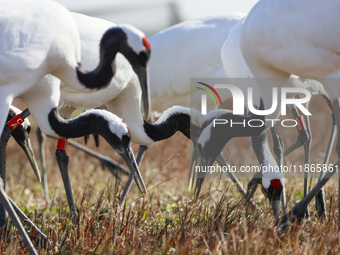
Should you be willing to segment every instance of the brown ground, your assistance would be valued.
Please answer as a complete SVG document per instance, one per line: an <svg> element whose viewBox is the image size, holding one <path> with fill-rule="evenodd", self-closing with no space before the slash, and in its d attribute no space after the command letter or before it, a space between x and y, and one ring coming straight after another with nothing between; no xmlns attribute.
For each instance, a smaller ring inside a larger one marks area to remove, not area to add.
<svg viewBox="0 0 340 255"><path fill-rule="evenodd" d="M132 187L124 208L119 211L117 203L122 187L108 171L102 169L98 162L69 146L67 151L70 158L70 177L79 215L79 225L74 225L69 219L69 211L61 177L54 158L56 141L52 139L47 140L47 162L50 204L44 198L41 184L37 182L24 154L15 142L10 141L7 153L7 190L9 195L25 212L31 219L47 233L52 244L51 249L47 251L38 247L39 254L110 254L114 252L122 254L222 254L328 254L339 253L337 226L337 183L331 180L326 187L327 211L327 219L323 224L315 217L314 202L310 205L311 218L289 232L279 237L274 226L275 221L268 203L259 189L255 195L255 202L258 207L255 211L247 212L242 199L233 185L226 179L205 183L201 199L194 205L191 199L193 194L188 191L187 181L190 158L190 142L179 133L172 138L155 145L147 151L140 168L147 185L148 193L144 198L140 196L136 187ZM323 157L328 140L331 120L329 110L320 97L314 97L311 104L313 141L311 153L311 163L322 163ZM251 147L249 138L233 139L224 151L230 163L237 166L258 164ZM286 179L286 185L289 209L302 198L303 181L299 179ZM6 242L1 242L0 250L6 254L25 253L21 240L16 231L12 229ZM91 138L90 147L123 163L102 138L100 148L95 148ZM280 129L286 147L294 141L296 134L295 129ZM303 164L303 150L300 148L286 159L286 163ZM35 133L32 133L32 140L36 153L38 148ZM334 151L330 162L335 162L336 157ZM245 188L248 180L241 179L242 184ZM124 182L128 179L123 177Z"/></svg>

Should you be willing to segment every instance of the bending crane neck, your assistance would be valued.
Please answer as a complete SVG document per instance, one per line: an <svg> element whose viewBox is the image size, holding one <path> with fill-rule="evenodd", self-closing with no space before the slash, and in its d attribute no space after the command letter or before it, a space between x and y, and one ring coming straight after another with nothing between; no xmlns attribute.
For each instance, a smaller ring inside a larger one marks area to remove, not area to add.
<svg viewBox="0 0 340 255"><path fill-rule="evenodd" d="M177 113L172 115L171 115L166 119L163 121L158 121L154 124L151 124L144 120L144 130L147 135L155 142L169 138L175 134L178 131L182 132L187 138L190 138L190 115L183 113Z"/></svg>
<svg viewBox="0 0 340 255"><path fill-rule="evenodd" d="M59 114L56 107L49 112L48 116L48 120L50 125L53 130L59 137L68 138L75 138L84 136L96 133L105 137L105 129L101 128L108 125L107 121L99 115L91 113L84 113L73 119L69 120L63 119Z"/></svg>
<svg viewBox="0 0 340 255"><path fill-rule="evenodd" d="M79 65L77 69L77 74L78 80L88 88L92 89L97 88L106 87L104 86L110 85L109 84L116 72L116 68L115 57L118 51L114 51L116 52L112 52L104 57L101 56L104 54L101 54L100 62L96 69L90 72L87 72Z"/></svg>
<svg viewBox="0 0 340 255"><path fill-rule="evenodd" d="M96 69L88 73L85 73L80 66L77 69L77 75L80 82L84 84L88 88L99 88L107 86L110 82L116 71L115 57L119 51L122 51L121 45L123 41L126 41L126 34L119 28L111 28L106 31L103 36L100 42L100 60L99 64Z"/></svg>

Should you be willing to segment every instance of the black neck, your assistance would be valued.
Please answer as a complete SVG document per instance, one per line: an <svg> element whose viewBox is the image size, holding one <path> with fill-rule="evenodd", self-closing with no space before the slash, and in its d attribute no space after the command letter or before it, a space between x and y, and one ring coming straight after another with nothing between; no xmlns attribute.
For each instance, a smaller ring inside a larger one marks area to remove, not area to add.
<svg viewBox="0 0 340 255"><path fill-rule="evenodd" d="M23 143L23 142L26 138L25 135L25 131L22 125L21 125L15 129L11 132L11 135L16 141L21 147ZM10 108L8 116L6 122L10 121L13 117L14 118L17 114L14 110Z"/></svg>
<svg viewBox="0 0 340 255"><path fill-rule="evenodd" d="M99 64L97 68L90 72L86 72L82 67L80 63L78 67L77 68L77 74L78 80L88 88L91 89L99 89L108 86L116 71L115 65L114 61L109 62L108 60L101 59Z"/></svg>
<svg viewBox="0 0 340 255"><path fill-rule="evenodd" d="M163 140L168 138L175 134L178 131L182 132L187 138L190 138L190 115L182 113L176 113L172 115L170 115L170 116L167 120L161 123L153 125L144 120L144 130L145 132L152 140L157 141Z"/></svg>
<svg viewBox="0 0 340 255"><path fill-rule="evenodd" d="M100 43L100 60L99 64L96 69L90 72L84 71L80 64L77 70L77 74L79 81L85 85L88 88L92 89L104 87L108 85L113 77L116 71L116 66L114 62L115 58L121 47L122 41L126 42L126 36L124 32L119 28L113 28L106 31L103 36Z"/></svg>
<svg viewBox="0 0 340 255"><path fill-rule="evenodd" d="M66 120L61 118L56 108L55 108L50 111L48 116L48 120L51 127L58 136L65 138L75 138L96 133L105 137L107 132L105 128L108 124L104 118L99 115L95 114L82 114L75 118L70 120Z"/></svg>

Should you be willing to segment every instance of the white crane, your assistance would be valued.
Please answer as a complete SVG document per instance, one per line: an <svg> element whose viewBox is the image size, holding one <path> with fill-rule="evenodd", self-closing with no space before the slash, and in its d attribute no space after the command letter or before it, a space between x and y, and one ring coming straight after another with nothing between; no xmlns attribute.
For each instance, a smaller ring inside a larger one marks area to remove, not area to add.
<svg viewBox="0 0 340 255"><path fill-rule="evenodd" d="M150 81L150 95L152 98L152 110L161 112L174 105L178 105L200 109L200 102L190 102L190 97L194 98L193 93L201 94L199 90L192 91L190 87L190 78L201 78L205 77L218 78L225 78L226 76L224 69L221 63L220 50L230 31L245 14L234 13L230 14L210 17L194 20L184 22L163 30L149 38L152 50L152 56L149 63ZM213 102L208 101L208 110L216 107ZM230 95L221 95L222 102L230 98Z"/></svg>
<svg viewBox="0 0 340 255"><path fill-rule="evenodd" d="M247 86L251 86L254 90L258 90L257 85L243 80L254 76L249 69L243 57L240 47L240 37L244 18L238 22L238 23L231 31L228 37L224 43L221 50L221 57L228 78L231 80L228 81L236 85L245 92L248 90ZM268 140L265 131L261 135L257 134L252 138L254 150L258 159L262 166L277 166L276 162L269 148ZM282 193L269 185L272 183L277 187L277 183L282 182L279 186L284 187L282 175L273 173L268 177L268 172L263 175L254 175L253 179L248 185L248 190L247 199L249 199L255 191L258 182L262 179L262 183L268 197L273 199L274 195L269 193L271 192ZM323 96L327 102L330 102L329 98L323 87L319 82L307 81L295 78L290 80L289 86L294 87L301 87L307 89L313 94L319 94ZM311 135L309 127L309 121L307 117L307 126L305 132L300 132L297 142L288 149L287 154L299 146L305 144L305 163L309 164L309 151L311 139ZM238 137L238 132L227 132L225 135L226 140L224 142L233 137ZM278 217L278 201L271 201L275 216ZM203 180L200 180L196 186L195 190L196 198L200 191ZM209 126L205 136L210 136L212 132L218 132L218 130L212 129L212 126ZM304 194L307 195L307 182L308 174L306 174L304 182ZM290 107L295 117L299 116L295 107ZM249 129L240 131L240 135L244 132L249 132L249 136L254 130ZM255 91L254 98L255 96L257 102L260 97L259 91ZM200 146L210 150L209 145L202 143ZM279 139L278 134L274 129L273 133L274 138ZM276 152L277 160L280 156L280 151ZM202 141L206 142L209 138L205 137ZM277 140L276 144L280 145L281 141ZM206 158L205 158L202 162L211 160ZM329 153L327 153L326 157L328 161ZM223 92L219 94L223 97ZM274 151L279 149L274 147ZM199 154L194 156L199 158ZM278 199L279 199L279 196L274 196ZM214 143L213 138L210 138Z"/></svg>
<svg viewBox="0 0 340 255"><path fill-rule="evenodd" d="M224 67L228 77L233 78L232 81L245 91L248 88L243 88L245 81L239 78L249 78L253 76L246 63L242 54L240 46L240 41L241 33L244 21L244 17L232 30L224 44L221 50L221 56ZM299 146L304 145L305 153L305 164L309 164L310 149L311 143L311 135L308 115L306 117L306 123L304 123L303 119L299 118L295 105L289 105L290 109L291 109L295 119L299 122L299 126L304 128L300 130L298 138L296 142L286 150L285 155L287 155ZM320 95L325 99L327 103L331 103L331 102L321 83L311 80L307 80L297 79L297 77L293 77L286 86L306 89L314 95ZM307 193L308 187L308 172L305 172L304 181L304 197ZM324 163L327 165L330 153L329 150L326 154ZM261 97L259 93L255 94L255 98L259 98ZM256 87L256 84L246 82L245 83ZM255 153L261 151L260 149L255 149ZM266 157L272 157L269 153ZM256 154L260 157L265 157L261 155ZM257 186L252 186L251 189L253 189ZM304 105L308 108L308 103ZM255 185L256 181L251 183ZM255 192L249 190L251 193ZM264 98L265 100L269 98Z"/></svg>
<svg viewBox="0 0 340 255"><path fill-rule="evenodd" d="M290 75L293 74L301 77L314 79L320 82L333 93L328 93L332 100L337 128L339 134L340 114L339 98L340 94L340 87L338 83L340 72L339 40L340 36L339 30L340 18L340 3L335 0L318 1L314 0L291 0L281 1L261 0L254 7L248 15L244 23L241 35L241 47L243 55L254 76L260 78L264 77L275 78L276 82L275 86L287 86ZM303 217L309 202L336 171L327 172L306 197L295 206L290 215L299 219ZM260 82L259 86L265 98L274 84ZM276 118L280 113L275 110L268 118ZM338 135L337 147L340 145L340 139ZM339 159L333 166L338 167ZM269 106L264 101L266 110ZM282 219L287 220L287 214Z"/></svg>
<svg viewBox="0 0 340 255"><path fill-rule="evenodd" d="M0 34L2 39L0 46L0 129L3 130L12 100L20 95L29 108L35 120L45 133L62 138L82 136L86 134L95 133L101 134L118 153L125 159L142 191L146 191L145 187L132 153L130 145L130 134L126 125L116 116L106 111L100 110L89 111L71 120L65 120L60 117L57 111L60 93L58 83L51 86L36 86L43 76L50 73L58 77L62 80L70 82L74 88L81 90L97 89L108 85L114 74L114 60L118 51L123 51L131 61L135 61L147 58L147 56L141 56L135 51L146 47L142 37L139 41L131 40L130 33L123 28L113 28L105 32L100 43L100 59L98 67L92 72L85 72L80 64L80 43L77 27L70 13L62 6L52 1L38 0L14 0L10 2L2 0L0 11ZM4 217L0 217L0 223L4 225ZM4 215L4 210L1 210L0 214Z"/></svg>

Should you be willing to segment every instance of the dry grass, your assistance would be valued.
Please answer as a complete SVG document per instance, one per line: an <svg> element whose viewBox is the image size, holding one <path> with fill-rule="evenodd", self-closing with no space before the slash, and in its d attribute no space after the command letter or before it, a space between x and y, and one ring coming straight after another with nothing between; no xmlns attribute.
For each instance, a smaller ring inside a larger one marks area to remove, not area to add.
<svg viewBox="0 0 340 255"><path fill-rule="evenodd" d="M46 232L52 245L48 251L38 247L39 254L177 254L332 254L339 253L337 226L337 182L331 180L326 187L327 209L327 219L323 224L315 217L313 205L310 206L311 218L295 228L293 232L287 232L282 236L278 236L274 227L274 219L269 205L259 189L255 195L255 202L258 207L255 211L248 210L233 185L227 180L205 182L202 198L194 205L191 199L192 193L187 190L187 180L190 157L190 142L180 134L176 134L172 139L158 143L148 150L140 167L147 185L148 193L144 198L140 196L136 187L131 188L125 207L119 210L117 203L123 184L116 181L108 171L103 171L97 161L70 147L67 149L70 156L70 177L79 215L79 222L75 226L69 219L69 211L60 174L54 158L56 140L49 139L47 143L47 161L50 202L44 200L41 184L37 182L23 153L12 140L8 145L7 188L8 193L34 222ZM328 139L330 118L329 111L319 97L312 100L312 123L313 139L311 163L321 163ZM250 146L249 138L233 140L225 150L231 164L238 166L258 164ZM22 243L16 231L11 229L7 238L0 243L0 252L7 254L25 254ZM302 198L302 179L287 179L286 184L289 209ZM287 158L287 162L299 164L303 163L303 150L300 149ZM295 138L296 131L280 129L286 145L292 143ZM97 150L122 162L105 142L101 139L101 146ZM36 137L32 133L32 140L37 152ZM242 179L242 183L245 187L248 180ZM331 162L337 158L333 152ZM92 140L89 146L95 149Z"/></svg>

